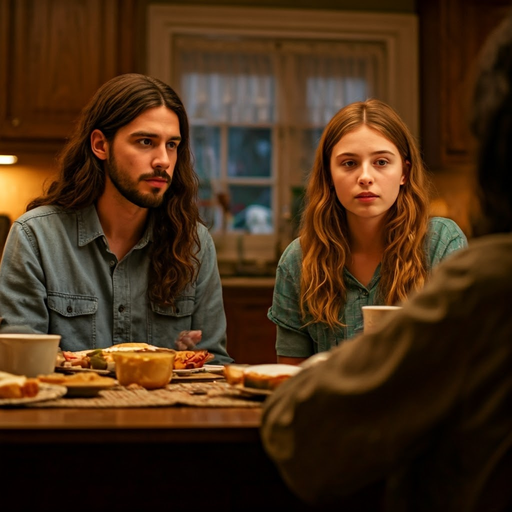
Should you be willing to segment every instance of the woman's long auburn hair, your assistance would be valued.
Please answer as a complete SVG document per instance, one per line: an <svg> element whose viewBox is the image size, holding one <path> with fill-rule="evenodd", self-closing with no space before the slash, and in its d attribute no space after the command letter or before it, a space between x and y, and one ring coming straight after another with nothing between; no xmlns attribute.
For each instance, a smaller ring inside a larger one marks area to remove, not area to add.
<svg viewBox="0 0 512 512"><path fill-rule="evenodd" d="M172 181L161 205L152 209L153 223L153 234L148 281L148 296L150 300L163 305L173 304L176 297L197 275L199 263L197 256L200 246L196 223L201 222L197 205L198 179L192 165L188 120L183 103L173 89L158 79L140 74L131 73L115 77L101 86L82 112L74 132L59 157L59 176L50 185L45 193L28 204L27 211L42 205L58 205L65 209L79 209L95 204L105 189L105 171L102 162L92 152L90 140L91 133L96 129L101 131L109 143L112 143L118 130L149 109L164 106L171 110L178 116L181 139L177 149L178 153Z"/></svg>
<svg viewBox="0 0 512 512"><path fill-rule="evenodd" d="M384 244L378 295L385 304L394 304L404 300L411 291L423 287L427 274L425 239L428 228L428 213L429 185L420 153L412 134L396 112L387 104L378 100L370 99L363 102L352 103L338 111L325 128L316 151L314 164L308 180L299 235L303 256L302 266L300 311L307 324L324 322L331 328L343 326L340 315L346 301L346 285L342 273L351 252L346 210L338 200L331 176L330 161L333 149L343 136L364 124L377 131L397 147L403 163L410 162L409 170L405 167L406 181L401 187L396 201L387 213L385 225Z"/></svg>

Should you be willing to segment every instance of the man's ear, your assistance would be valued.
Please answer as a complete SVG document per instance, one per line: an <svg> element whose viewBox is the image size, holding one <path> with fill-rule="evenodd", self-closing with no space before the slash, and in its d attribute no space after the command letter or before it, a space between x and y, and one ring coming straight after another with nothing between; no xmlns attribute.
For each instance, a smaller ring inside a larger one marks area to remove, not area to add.
<svg viewBox="0 0 512 512"><path fill-rule="evenodd" d="M108 143L105 137L101 131L96 129L91 133L90 140L91 144L91 148L95 156L101 160L106 160L108 156Z"/></svg>
<svg viewBox="0 0 512 512"><path fill-rule="evenodd" d="M407 160L406 160L403 166L403 170L401 179L400 184L400 185L404 185L407 181L408 180L411 167L411 163Z"/></svg>

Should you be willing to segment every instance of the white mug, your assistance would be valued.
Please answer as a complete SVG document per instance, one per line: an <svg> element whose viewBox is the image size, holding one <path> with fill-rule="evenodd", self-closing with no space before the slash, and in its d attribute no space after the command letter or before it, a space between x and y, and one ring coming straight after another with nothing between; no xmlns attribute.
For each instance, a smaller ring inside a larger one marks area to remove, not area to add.
<svg viewBox="0 0 512 512"><path fill-rule="evenodd" d="M54 371L59 344L61 337L60 335L46 334L4 333L0 335L0 370L5 372L28 377L36 377L40 374L48 374Z"/></svg>
<svg viewBox="0 0 512 512"><path fill-rule="evenodd" d="M367 334L375 332L380 326L383 322L384 319L388 317L391 312L402 309L401 306L373 305L371 306L362 306L364 325L364 333Z"/></svg>

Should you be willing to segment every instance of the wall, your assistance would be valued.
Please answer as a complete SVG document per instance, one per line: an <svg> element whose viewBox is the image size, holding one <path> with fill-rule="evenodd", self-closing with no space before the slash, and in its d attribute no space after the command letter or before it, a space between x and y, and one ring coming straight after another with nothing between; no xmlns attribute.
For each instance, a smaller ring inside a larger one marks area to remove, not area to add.
<svg viewBox="0 0 512 512"><path fill-rule="evenodd" d="M314 9L368 11L398 13L412 13L416 12L416 0L188 0L186 5L207 5L238 6L276 8ZM144 0L144 4L178 4L183 5L183 2L168 0Z"/></svg>
<svg viewBox="0 0 512 512"><path fill-rule="evenodd" d="M20 216L25 210L28 203L34 198L42 193L44 184L54 175L56 171L55 166L51 157L42 157L38 163L28 163L23 164L23 159L17 165L4 166L0 165L0 214L6 214L13 220Z"/></svg>

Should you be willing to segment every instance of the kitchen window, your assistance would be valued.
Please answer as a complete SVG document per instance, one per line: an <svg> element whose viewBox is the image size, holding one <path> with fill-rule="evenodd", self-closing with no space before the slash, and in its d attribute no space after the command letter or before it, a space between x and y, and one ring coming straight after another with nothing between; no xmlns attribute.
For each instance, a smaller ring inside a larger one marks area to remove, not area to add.
<svg viewBox="0 0 512 512"><path fill-rule="evenodd" d="M322 130L333 115L346 104L371 97L380 98L396 107L413 131L417 131L417 106L416 18L412 15L397 15L267 9L187 7L154 5L149 7L148 25L149 73L166 81L179 93L186 107L190 122L195 167L200 179L199 208L216 242L220 266L231 263L240 270L244 263L254 262L262 269L268 261L272 264L297 232L303 189Z"/></svg>

